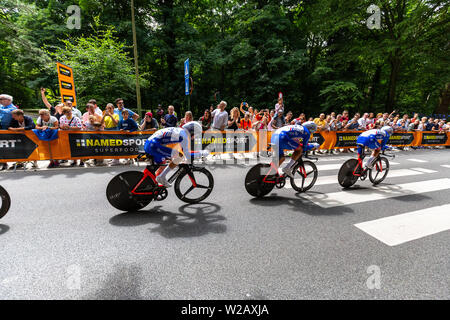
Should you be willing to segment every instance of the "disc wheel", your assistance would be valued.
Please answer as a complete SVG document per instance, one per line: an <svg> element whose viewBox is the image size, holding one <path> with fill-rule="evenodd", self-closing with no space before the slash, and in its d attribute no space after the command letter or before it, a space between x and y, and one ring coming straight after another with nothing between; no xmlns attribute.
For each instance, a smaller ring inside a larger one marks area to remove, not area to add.
<svg viewBox="0 0 450 320"><path fill-rule="evenodd" d="M187 203L193 204L198 203L208 198L212 191L214 186L214 180L212 175L207 169L203 168L194 168L180 175L177 179L175 183L175 193L180 200Z"/></svg>
<svg viewBox="0 0 450 320"><path fill-rule="evenodd" d="M388 159L384 157L380 157L376 162L372 169L370 170L369 171L369 178L373 185L377 185L383 182L387 176L389 171L390 167Z"/></svg>
<svg viewBox="0 0 450 320"><path fill-rule="evenodd" d="M1 200L0 207L0 219L4 217L8 212L10 208L11 202L10 196L9 195L7 191L1 186L0 187L0 202Z"/></svg>
<svg viewBox="0 0 450 320"><path fill-rule="evenodd" d="M131 193L132 189L140 182L143 177L143 173L136 171L127 171L115 176L109 183L106 190L106 195L110 204L117 209L123 211L136 211L145 207L153 200L153 196L136 196ZM139 192L150 192L156 187L151 179L146 179L140 187L136 190Z"/></svg>
<svg viewBox="0 0 450 320"><path fill-rule="evenodd" d="M271 168L270 164L259 164L250 169L250 170L247 174L245 180L245 187L247 191L251 196L260 198L265 196L271 192L275 188L275 183L267 183L263 182L264 177L270 172ZM267 178L275 180L275 173Z"/></svg>
<svg viewBox="0 0 450 320"><path fill-rule="evenodd" d="M355 159L350 159L344 163L340 169L339 173L338 174L338 181L341 186L345 188L349 188L355 184L358 179L358 176L355 176L353 173L359 162Z"/></svg>
<svg viewBox="0 0 450 320"><path fill-rule="evenodd" d="M318 174L318 170L316 166L313 162L309 161L304 161L302 167L301 163L297 164L294 168L293 173L294 177L291 180L291 185L294 190L298 192L305 192L309 190L313 187L317 180Z"/></svg>

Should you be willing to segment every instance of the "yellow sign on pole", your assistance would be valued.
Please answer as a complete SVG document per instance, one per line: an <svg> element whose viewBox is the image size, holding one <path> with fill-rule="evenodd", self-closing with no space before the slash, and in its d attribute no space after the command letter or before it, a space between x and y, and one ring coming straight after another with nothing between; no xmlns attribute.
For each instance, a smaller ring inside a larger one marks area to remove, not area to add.
<svg viewBox="0 0 450 320"><path fill-rule="evenodd" d="M74 82L73 69L70 67L61 63L57 62L58 79L61 97L63 103L67 101L72 101L73 106L77 106L76 94Z"/></svg>

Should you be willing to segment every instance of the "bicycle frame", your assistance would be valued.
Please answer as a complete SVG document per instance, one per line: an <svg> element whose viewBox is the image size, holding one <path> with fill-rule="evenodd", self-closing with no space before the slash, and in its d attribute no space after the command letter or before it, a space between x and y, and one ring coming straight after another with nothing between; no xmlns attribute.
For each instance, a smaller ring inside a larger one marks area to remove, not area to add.
<svg viewBox="0 0 450 320"><path fill-rule="evenodd" d="M284 176L279 176L278 172L278 168L276 166L272 161L270 165L271 167L267 175L264 177L262 181L265 183L270 183L275 184L277 183L279 178L282 178L286 176L282 175ZM302 157L300 157L296 162L294 165L295 166L299 163L301 164L300 169L300 173L304 176L305 180L307 176L306 171L304 167ZM274 170L276 174L276 179L274 180L268 180L268 178L271 174L272 170Z"/></svg>

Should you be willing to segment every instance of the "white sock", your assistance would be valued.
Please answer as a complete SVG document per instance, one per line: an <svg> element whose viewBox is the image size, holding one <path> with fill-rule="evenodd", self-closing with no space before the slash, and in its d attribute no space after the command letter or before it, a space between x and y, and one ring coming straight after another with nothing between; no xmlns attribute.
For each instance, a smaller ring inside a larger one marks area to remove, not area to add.
<svg viewBox="0 0 450 320"><path fill-rule="evenodd" d="M296 162L296 160L292 159L291 159L289 163L288 163L286 167L287 169L291 169L294 165Z"/></svg>
<svg viewBox="0 0 450 320"><path fill-rule="evenodd" d="M366 169L367 168L371 168L373 166L373 162L375 158L375 157L372 156L368 158L365 164Z"/></svg>
<svg viewBox="0 0 450 320"><path fill-rule="evenodd" d="M160 177L165 179L166 175L173 170L169 167L171 166L167 166L159 176Z"/></svg>

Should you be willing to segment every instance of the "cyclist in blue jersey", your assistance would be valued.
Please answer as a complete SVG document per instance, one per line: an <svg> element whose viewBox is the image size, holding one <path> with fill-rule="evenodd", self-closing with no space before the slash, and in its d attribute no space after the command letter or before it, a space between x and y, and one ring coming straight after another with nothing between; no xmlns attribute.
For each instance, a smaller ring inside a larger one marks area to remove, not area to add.
<svg viewBox="0 0 450 320"><path fill-rule="evenodd" d="M147 140L144 147L145 152L153 157L154 162L157 164L163 164L166 159L172 159L166 168L162 167L159 168L156 173L156 181L167 188L171 187L171 185L166 178L167 174L177 167L183 160L183 155L189 160L195 155L206 156L208 152L204 151L196 154L192 152L190 146L191 140L191 136L202 133L202 127L198 122L190 121L182 127L169 127L158 131ZM180 144L183 154L181 154L178 150L166 146L175 144Z"/></svg>
<svg viewBox="0 0 450 320"><path fill-rule="evenodd" d="M388 149L387 144L391 136L394 132L393 128L389 126L386 126L379 130L377 129L370 130L363 133L357 138L358 153L360 156L364 156L365 147L368 147L369 149L373 149L372 155L366 161L364 165L365 169L371 169L373 166L376 159L381 151Z"/></svg>
<svg viewBox="0 0 450 320"><path fill-rule="evenodd" d="M274 155L273 163L279 168L285 159L284 150L295 150L289 163L282 170L283 173L293 178L293 174L292 170L294 165L304 152L319 148L318 143L307 144L311 136L317 129L317 125L312 121L304 123L303 125L292 125L280 128L273 133L271 140L271 144Z"/></svg>

